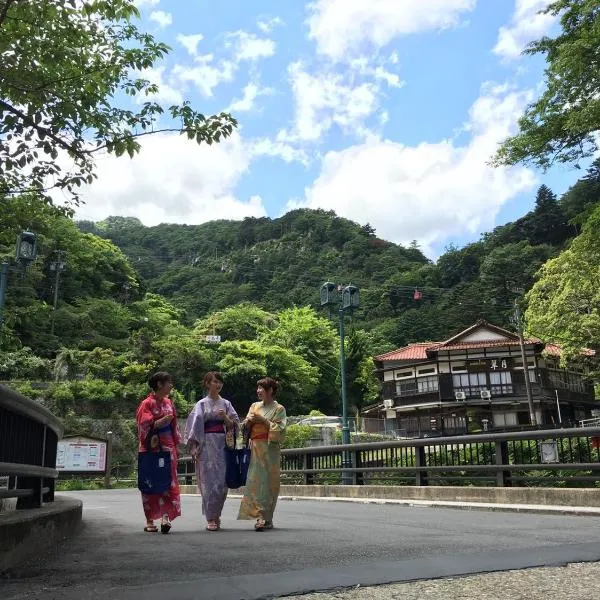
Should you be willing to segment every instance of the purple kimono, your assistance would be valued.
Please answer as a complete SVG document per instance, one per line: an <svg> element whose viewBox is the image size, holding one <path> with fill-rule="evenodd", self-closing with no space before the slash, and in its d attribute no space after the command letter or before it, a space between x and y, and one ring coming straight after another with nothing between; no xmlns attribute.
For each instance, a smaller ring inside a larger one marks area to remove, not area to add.
<svg viewBox="0 0 600 600"><path fill-rule="evenodd" d="M218 419L217 414L218 410L224 410L229 418L233 420L235 425L239 425L239 418L231 403L220 396L216 401L207 396L198 401L187 419L184 437L184 442L190 451L193 447L198 447L198 457L196 461L196 473L198 490L202 497L202 511L208 521L218 521L228 492L225 481L225 427L223 421Z"/></svg>

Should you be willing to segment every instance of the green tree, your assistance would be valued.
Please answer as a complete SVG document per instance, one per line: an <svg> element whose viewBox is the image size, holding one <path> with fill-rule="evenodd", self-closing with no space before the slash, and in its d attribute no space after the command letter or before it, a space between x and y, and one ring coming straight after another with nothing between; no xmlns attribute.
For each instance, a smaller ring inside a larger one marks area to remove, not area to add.
<svg viewBox="0 0 600 600"><path fill-rule="evenodd" d="M596 134L600 128L600 13L597 0L553 0L543 12L554 15L560 15L561 31L555 38L545 37L529 45L525 53L531 55L542 55L546 58L545 88L540 98L528 107L519 122L519 133L507 139L499 149L492 162L497 165L511 165L519 163L530 163L546 169L556 162L568 163L577 162L594 154L598 148Z"/></svg>
<svg viewBox="0 0 600 600"><path fill-rule="evenodd" d="M572 186L567 191L560 199L560 205L566 218L576 226L580 226L585 220L591 211L600 201L600 158L597 158L588 169L585 177L579 180ZM578 228L573 230L578 233Z"/></svg>
<svg viewBox="0 0 600 600"><path fill-rule="evenodd" d="M199 336L211 335L215 334L221 336L222 341L239 340L255 340L275 325L275 316L255 305L247 302L243 302L212 314L200 320L195 323L194 332Z"/></svg>
<svg viewBox="0 0 600 600"><path fill-rule="evenodd" d="M560 205L558 204L556 196L546 185L541 185L537 192L534 211L527 216L526 234L532 245L547 244L557 246L563 244L569 235L569 231L565 216Z"/></svg>
<svg viewBox="0 0 600 600"><path fill-rule="evenodd" d="M525 316L529 334L558 343L563 347L565 360L577 359L582 348L590 348L600 351L600 285L600 238L598 234L600 226L600 208L596 208L584 226L581 235L574 240L569 248L563 251L558 257L547 262L540 271L539 278L527 296L528 306Z"/></svg>
<svg viewBox="0 0 600 600"><path fill-rule="evenodd" d="M339 388L338 384L339 366L338 356L339 340L331 322L320 316L310 307L294 307L280 312L277 316L277 326L271 331L264 334L261 339L263 343L274 344L290 350L299 355L309 364L313 366L319 372L319 382L315 391L314 406L329 414L339 411Z"/></svg>
<svg viewBox="0 0 600 600"><path fill-rule="evenodd" d="M227 114L207 117L192 109L188 102L167 108L172 122L161 124L165 108L151 98L158 90L157 86L136 73L151 68L168 54L170 48L136 27L133 21L139 14L132 0L37 0L33 2L17 0L0 0L0 54L2 61L0 84L0 194L18 194L30 189L45 195L49 180L54 180L52 186L63 190L69 198L77 202L77 187L93 181L95 174L95 157L101 150L119 156L126 153L132 156L140 150L139 136L162 131L177 131L198 142L212 143L230 135L237 122ZM65 171L60 167L59 153L67 156L72 167ZM132 111L135 102L127 103L127 98L140 101L141 108Z"/></svg>
<svg viewBox="0 0 600 600"><path fill-rule="evenodd" d="M282 388L278 397L286 407L288 414L304 414L313 406L314 394L318 380L318 371L299 355L288 349L254 341L232 341L220 344L216 349L217 357L216 367L223 373L225 380L224 395L233 399L237 410L244 414L252 402L256 401L256 381L262 377L271 376L280 380Z"/></svg>

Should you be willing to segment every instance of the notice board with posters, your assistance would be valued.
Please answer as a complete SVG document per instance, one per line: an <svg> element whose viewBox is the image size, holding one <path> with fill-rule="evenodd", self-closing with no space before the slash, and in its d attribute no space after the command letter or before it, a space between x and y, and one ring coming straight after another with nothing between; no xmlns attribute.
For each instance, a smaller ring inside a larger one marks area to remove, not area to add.
<svg viewBox="0 0 600 600"><path fill-rule="evenodd" d="M67 437L58 442L57 451L56 469L60 472L105 472L106 468L106 464L107 444L106 440L84 437Z"/></svg>

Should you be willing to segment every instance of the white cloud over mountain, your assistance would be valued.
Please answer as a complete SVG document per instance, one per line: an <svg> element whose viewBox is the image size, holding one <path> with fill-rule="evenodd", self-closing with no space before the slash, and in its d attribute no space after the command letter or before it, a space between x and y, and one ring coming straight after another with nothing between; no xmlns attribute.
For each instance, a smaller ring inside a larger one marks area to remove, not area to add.
<svg viewBox="0 0 600 600"><path fill-rule="evenodd" d="M324 157L320 175L308 189L304 200L290 203L289 208L300 206L330 210L361 223L370 222L381 237L402 243L415 239L428 246L446 238L467 231L473 234L492 226L496 215L504 203L519 193L532 188L536 181L533 173L526 168L494 169L486 164L499 141L512 131L523 106L530 100L530 94L495 85L487 84L471 108L465 128L472 136L467 143L459 144L450 139L410 146L393 141L374 138L340 151L330 151Z"/></svg>

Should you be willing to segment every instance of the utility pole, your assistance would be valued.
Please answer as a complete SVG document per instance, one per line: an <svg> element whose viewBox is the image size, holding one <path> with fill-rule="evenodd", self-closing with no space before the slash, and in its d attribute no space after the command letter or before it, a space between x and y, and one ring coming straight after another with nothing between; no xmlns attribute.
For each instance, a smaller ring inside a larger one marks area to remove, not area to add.
<svg viewBox="0 0 600 600"><path fill-rule="evenodd" d="M518 300L515 300L515 319L519 340L521 356L523 364L524 377L530 416L530 422L532 426L537 427L537 420L533 402L531 383L529 377L529 371L523 336L523 322Z"/></svg>
<svg viewBox="0 0 600 600"><path fill-rule="evenodd" d="M57 308L60 278L60 274L67 264L63 261L63 257L67 252L58 249L56 252L58 258L50 264L50 269L55 271L54 296L53 303L53 309L51 319L51 334L54 335L55 323L55 317Z"/></svg>
<svg viewBox="0 0 600 600"><path fill-rule="evenodd" d="M5 258L0 265L0 326L3 321L3 311L6 291L9 269L9 261Z"/></svg>

